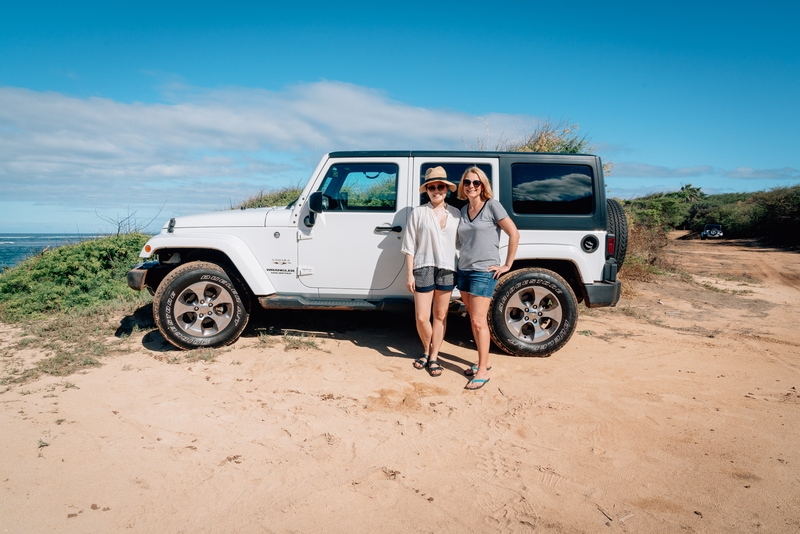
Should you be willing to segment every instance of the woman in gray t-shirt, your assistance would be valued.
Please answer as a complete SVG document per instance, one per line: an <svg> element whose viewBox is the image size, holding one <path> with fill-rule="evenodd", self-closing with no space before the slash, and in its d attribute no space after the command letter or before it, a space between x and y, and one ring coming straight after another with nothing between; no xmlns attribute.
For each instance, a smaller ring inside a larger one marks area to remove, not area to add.
<svg viewBox="0 0 800 534"><path fill-rule="evenodd" d="M479 389L488 382L490 336L487 318L493 292L499 277L510 270L516 254L519 241L519 232L502 205L492 198L492 190L486 175L479 167L471 167L464 172L458 190L458 198L470 201L462 208L457 243L460 253L458 263L458 287L470 317L473 334L478 350L478 363L464 372L472 378L465 388L469 390ZM508 234L509 241L505 262L501 265L499 251L501 230Z"/></svg>

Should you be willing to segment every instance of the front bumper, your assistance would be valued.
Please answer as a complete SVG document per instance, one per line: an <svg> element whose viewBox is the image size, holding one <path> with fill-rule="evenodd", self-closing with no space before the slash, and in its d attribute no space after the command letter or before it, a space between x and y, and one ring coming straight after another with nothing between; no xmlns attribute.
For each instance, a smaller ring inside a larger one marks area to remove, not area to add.
<svg viewBox="0 0 800 534"><path fill-rule="evenodd" d="M164 278L175 266L173 265L162 265L157 261L151 261L138 264L132 268L127 274L127 283L130 288L139 291L146 289L153 295L158 286Z"/></svg>

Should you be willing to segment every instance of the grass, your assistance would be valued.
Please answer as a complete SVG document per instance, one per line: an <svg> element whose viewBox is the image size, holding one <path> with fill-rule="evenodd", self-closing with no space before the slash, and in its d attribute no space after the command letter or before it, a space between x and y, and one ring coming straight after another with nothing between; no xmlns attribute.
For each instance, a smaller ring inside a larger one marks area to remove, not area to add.
<svg viewBox="0 0 800 534"><path fill-rule="evenodd" d="M11 351L38 351L42 356L38 361L25 367L14 361L0 377L0 385L23 384L35 379L42 375L67 376L77 371L100 366L103 358L116 354L128 352L131 340L127 337L118 338L114 335L119 326L118 316L122 314L131 315L137 307L133 302L116 302L91 308L74 310L70 313L55 313L48 316L41 316L18 324L22 331L22 337L8 346Z"/></svg>
<svg viewBox="0 0 800 534"><path fill-rule="evenodd" d="M0 319L21 329L21 336L3 349L3 356L25 351L38 353L42 356L34 363L25 364L22 357L9 362L0 376L0 385L24 384L43 375L66 376L79 370L99 366L104 357L129 350L129 340L114 335L120 329L119 314L131 315L151 299L146 292L136 292L127 287L125 274L138 260L138 253L148 236L136 233L96 239L45 251L0 274Z"/></svg>
<svg viewBox="0 0 800 534"><path fill-rule="evenodd" d="M285 351L314 349L329 353L331 352L322 346L323 341L319 341L314 334L293 334L285 333L280 337L274 327L269 327L268 329L262 328L257 329L258 336L257 337L259 346L265 348L271 348L275 346L279 340L283 342Z"/></svg>
<svg viewBox="0 0 800 534"><path fill-rule="evenodd" d="M4 270L0 276L0 319L13 323L45 318L56 313L66 313L106 306L116 301L127 302L143 300L141 295L127 287L124 274L138 261L138 252L147 240L149 236L137 233L95 239L46 251L30 258L13 268Z"/></svg>
<svg viewBox="0 0 800 534"><path fill-rule="evenodd" d="M303 350L314 349L329 353L332 351L325 349L318 344L316 338L312 335L299 335L301 336L284 334L283 339L285 351L296 350Z"/></svg>
<svg viewBox="0 0 800 534"><path fill-rule="evenodd" d="M187 351L183 351L178 354L169 355L165 358L157 358L170 364L197 363L197 362L210 363L214 363L218 361L218 356L231 350L230 346L225 348L204 348Z"/></svg>
<svg viewBox="0 0 800 534"><path fill-rule="evenodd" d="M746 295L753 294L753 291L748 289L735 289L721 288L715 285L707 283L696 283L701 287L713 292L728 294L739 295Z"/></svg>

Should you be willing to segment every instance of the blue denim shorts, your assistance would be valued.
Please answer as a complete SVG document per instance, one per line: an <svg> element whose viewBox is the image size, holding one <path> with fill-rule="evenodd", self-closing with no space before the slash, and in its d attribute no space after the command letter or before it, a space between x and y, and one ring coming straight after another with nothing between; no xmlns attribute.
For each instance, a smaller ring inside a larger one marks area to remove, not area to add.
<svg viewBox="0 0 800 534"><path fill-rule="evenodd" d="M490 272L476 271L466 271L458 270L458 274L457 286L460 292L465 292L475 296L492 298L497 281L493 277L494 273Z"/></svg>

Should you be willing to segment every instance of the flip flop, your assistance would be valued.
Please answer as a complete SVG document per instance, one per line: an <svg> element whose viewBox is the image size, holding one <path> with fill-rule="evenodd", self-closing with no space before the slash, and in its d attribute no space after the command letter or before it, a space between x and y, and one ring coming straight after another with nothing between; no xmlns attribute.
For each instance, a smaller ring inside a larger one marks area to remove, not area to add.
<svg viewBox="0 0 800 534"><path fill-rule="evenodd" d="M467 385L464 389L471 391L477 390L483 387L490 379L475 379L473 378ZM481 384L476 387L468 387L472 384L477 384Z"/></svg>
<svg viewBox="0 0 800 534"><path fill-rule="evenodd" d="M430 376L435 377L441 376L443 370L442 366L438 363L438 359L433 361L429 361L427 365Z"/></svg>
<svg viewBox="0 0 800 534"><path fill-rule="evenodd" d="M470 368L464 370L464 375L468 377L471 377L475 375L478 369L478 364L474 365ZM488 368L487 366L487 371L491 370L492 368L490 365Z"/></svg>
<svg viewBox="0 0 800 534"><path fill-rule="evenodd" d="M424 369L426 366L428 362L428 356L427 354L423 354L413 362L413 365L415 369Z"/></svg>

